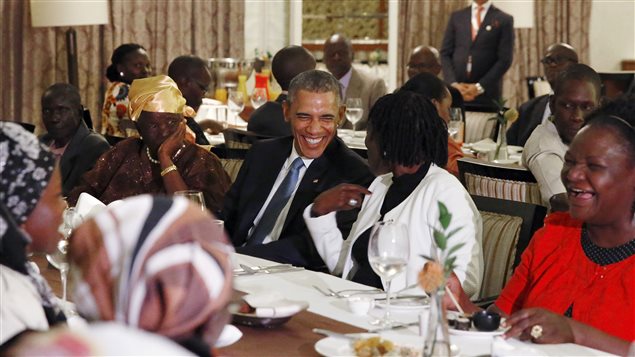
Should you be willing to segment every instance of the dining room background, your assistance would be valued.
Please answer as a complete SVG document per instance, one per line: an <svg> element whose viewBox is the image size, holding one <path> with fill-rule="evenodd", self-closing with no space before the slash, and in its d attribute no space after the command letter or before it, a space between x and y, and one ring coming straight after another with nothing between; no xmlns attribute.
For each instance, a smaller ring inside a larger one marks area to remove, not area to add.
<svg viewBox="0 0 635 357"><path fill-rule="evenodd" d="M79 58L79 86L83 101L93 115L93 121L98 122L106 81L104 74L113 49L122 43L131 42L142 44L148 51L155 73L166 73L169 62L178 55L190 53L204 57L254 57L256 49L273 53L286 44L302 44L311 39L303 37L303 24L306 20L306 34L316 38L314 26L324 26L327 16L318 12L307 18L303 11L318 6L318 11L336 11L337 7L316 4L324 3L332 5L339 2L327 0L318 2L307 0L308 7L303 9L302 0L213 0L208 1L186 0L109 0L109 25L76 27ZM527 100L525 77L542 74L540 59L546 46L557 41L569 42L577 49L583 62L588 63L599 71L616 71L622 59L635 59L635 3L631 0L526 0L533 4L533 27L515 29L514 61L504 80L505 92L513 106ZM67 81L66 56L64 34L66 27L31 27L30 1L6 0L0 4L0 45L3 50L0 54L0 119L40 124L40 97L44 89L52 83ZM402 84L405 78L404 70L410 50L421 43L440 47L447 20L451 12L466 5L468 0L363 0L359 6L370 6L371 10L352 8L336 17L359 24L356 36L363 39L376 33L385 35L387 64L390 68L385 79L391 90ZM376 15L385 10L386 15L362 17L354 15L360 11ZM382 25L382 29L373 28L363 20ZM493 0L494 4L504 7L505 0ZM346 14L355 16L346 20Z"/></svg>

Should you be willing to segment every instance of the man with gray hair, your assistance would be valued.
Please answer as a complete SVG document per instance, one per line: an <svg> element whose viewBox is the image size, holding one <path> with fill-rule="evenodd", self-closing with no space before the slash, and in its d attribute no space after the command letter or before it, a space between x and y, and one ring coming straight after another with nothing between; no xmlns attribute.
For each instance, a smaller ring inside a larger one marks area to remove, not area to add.
<svg viewBox="0 0 635 357"><path fill-rule="evenodd" d="M225 198L223 213L226 228L239 253L255 256L283 263L287 263L315 270L325 270L325 265L318 253L302 216L303 210L321 193L341 183L353 183L367 187L373 178L368 166L336 136L337 127L343 119L345 108L341 104L339 83L330 73L317 70L309 70L298 75L291 81L287 100L283 105L284 116L291 128L292 136L257 142L252 146L236 179ZM335 219L345 238L357 217L358 209L338 213Z"/></svg>

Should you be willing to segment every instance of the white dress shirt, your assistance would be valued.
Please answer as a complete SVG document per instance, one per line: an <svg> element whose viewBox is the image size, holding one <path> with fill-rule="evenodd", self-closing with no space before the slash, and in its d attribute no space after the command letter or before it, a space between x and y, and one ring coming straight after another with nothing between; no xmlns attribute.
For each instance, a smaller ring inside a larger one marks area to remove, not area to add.
<svg viewBox="0 0 635 357"><path fill-rule="evenodd" d="M568 149L568 145L564 144L557 131L556 127L551 121L547 121L545 124L541 124L536 127L525 144L522 156L522 164L529 169L537 180L541 193L542 201L545 206L550 207L549 200L553 195L566 192L566 190L561 180L561 173L564 162L564 155Z"/></svg>
<svg viewBox="0 0 635 357"><path fill-rule="evenodd" d="M279 238L290 207L298 187L303 177L313 160L302 157L302 161L304 162L304 166L300 168L298 179L292 194L288 201L280 213L270 234L263 240L263 244L275 241ZM292 163L296 158L300 157L295 148L295 141L290 155L285 162L277 177L265 202L255 219L253 225L248 232L250 237L254 228L258 223L276 191L288 173Z"/></svg>
<svg viewBox="0 0 635 357"><path fill-rule="evenodd" d="M352 75L352 69L353 71L352 65L349 70L343 77L338 80L340 84L341 88L341 94L343 99L346 98L347 89L349 85Z"/></svg>
<svg viewBox="0 0 635 357"><path fill-rule="evenodd" d="M478 29L477 24L478 24L476 16L477 12L478 4L475 2L473 2L471 8L471 21L472 27L478 31ZM481 5L482 9L480 15L480 23L482 24L487 12L492 4L490 3L492 2L488 1Z"/></svg>

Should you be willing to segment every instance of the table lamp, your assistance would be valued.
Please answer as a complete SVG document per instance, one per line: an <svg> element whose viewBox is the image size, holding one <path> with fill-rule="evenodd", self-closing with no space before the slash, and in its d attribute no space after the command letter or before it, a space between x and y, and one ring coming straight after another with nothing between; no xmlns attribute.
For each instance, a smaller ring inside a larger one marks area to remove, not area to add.
<svg viewBox="0 0 635 357"><path fill-rule="evenodd" d="M33 27L46 27L69 26L69 28L66 32L66 44L68 67L68 77L69 83L79 88L78 73L78 61L76 32L72 26L96 25L109 24L108 0L30 0L31 21Z"/></svg>

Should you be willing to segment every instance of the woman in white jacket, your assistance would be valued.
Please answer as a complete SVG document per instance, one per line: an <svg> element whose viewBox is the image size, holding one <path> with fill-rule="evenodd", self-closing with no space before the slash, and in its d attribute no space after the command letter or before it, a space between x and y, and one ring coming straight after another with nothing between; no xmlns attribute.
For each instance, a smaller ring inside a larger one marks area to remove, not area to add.
<svg viewBox="0 0 635 357"><path fill-rule="evenodd" d="M342 184L321 194L304 212L304 217L318 252L332 273L363 284L383 288L384 284L371 268L366 255L371 228L377 222L383 220L394 220L407 226L410 243L410 256L405 274L400 274L392 280L392 288L396 290L416 283L418 274L425 262L421 255L436 257L440 253L433 239L433 228L439 226L438 201L443 202L452 214L452 221L447 231L462 227L449 241L449 246L465 243L456 253L456 268L448 284L459 283L469 296L476 298L480 288L483 271L483 260L481 246L482 229L480 216L468 193L456 178L443 169L447 161L447 129L432 103L421 95L406 91L401 91L381 97L370 111L368 133L366 140L369 164L375 173L386 173L377 177L368 189L352 184ZM354 209L362 207L346 241L336 226L335 215L337 211Z"/></svg>

